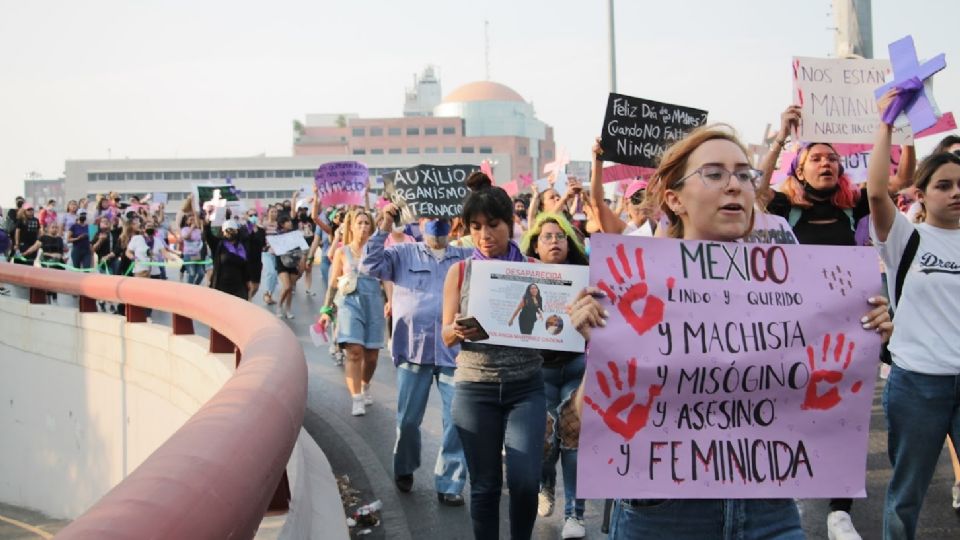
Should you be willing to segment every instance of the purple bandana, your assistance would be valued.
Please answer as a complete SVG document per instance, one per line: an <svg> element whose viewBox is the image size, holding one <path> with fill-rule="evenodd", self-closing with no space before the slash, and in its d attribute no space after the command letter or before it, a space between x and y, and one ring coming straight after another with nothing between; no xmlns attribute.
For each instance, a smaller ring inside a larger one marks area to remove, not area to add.
<svg viewBox="0 0 960 540"><path fill-rule="evenodd" d="M508 251L501 256L490 258L486 256L477 248L474 249L472 256L472 260L499 260L517 262L521 262L526 261L526 257L522 253L520 249L513 241L509 241L508 246Z"/></svg>
<svg viewBox="0 0 960 540"><path fill-rule="evenodd" d="M245 247L239 241L235 243L228 240L223 240L221 243L227 251L243 259L246 259L246 254Z"/></svg>

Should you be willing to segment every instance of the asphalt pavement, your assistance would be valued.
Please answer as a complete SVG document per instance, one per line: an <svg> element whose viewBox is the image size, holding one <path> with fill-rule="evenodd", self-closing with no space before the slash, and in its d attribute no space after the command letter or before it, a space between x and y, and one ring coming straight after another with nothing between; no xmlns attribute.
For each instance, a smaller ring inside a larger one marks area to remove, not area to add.
<svg viewBox="0 0 960 540"><path fill-rule="evenodd" d="M433 485L433 469L441 435L440 399L436 389L432 390L422 429L422 467L416 472L413 492L403 494L393 485L392 456L396 424L396 371L385 349L371 387L375 404L368 407L366 417L350 416L350 400L343 377L343 368L334 364L326 347L315 347L307 330L321 307L322 295L307 297L300 286L293 303L295 318L287 321L303 345L308 364L309 388L305 426L327 455L337 476L347 476L360 504L380 500L383 504L380 525L370 528L367 534L355 535L364 528L354 530L355 538L374 539L472 539L468 507L446 507L438 503ZM855 500L851 515L864 540L881 538L882 511L885 488L890 476L890 468L886 453L886 432L880 399L882 380L875 392L868 451L867 498ZM949 458L944 450L921 512L918 539L955 540L960 538L960 516L949 506L953 479ZM810 539L826 539L826 516L829 511L827 500L800 501L804 529ZM0 515L47 532L54 532L67 523L23 509L0 505ZM558 485L557 508L551 517L537 519L534 539L559 539L562 526L562 490ZM601 528L603 501L587 500L586 525L588 538L602 538ZM0 520L0 539L42 537L19 526ZM507 493L505 487L501 504L501 537L509 539ZM157 312L152 319L159 324L169 324L169 315ZM207 330L198 324L197 333L205 336ZM469 504L469 483L464 494Z"/></svg>

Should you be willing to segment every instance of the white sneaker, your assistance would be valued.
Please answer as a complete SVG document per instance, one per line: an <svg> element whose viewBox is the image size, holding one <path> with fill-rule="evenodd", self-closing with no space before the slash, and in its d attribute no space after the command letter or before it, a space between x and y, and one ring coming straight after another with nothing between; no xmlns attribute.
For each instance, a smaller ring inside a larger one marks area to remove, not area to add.
<svg viewBox="0 0 960 540"><path fill-rule="evenodd" d="M362 387L362 395L364 404L368 406L373 405L374 401L370 392L369 385L365 383Z"/></svg>
<svg viewBox="0 0 960 540"><path fill-rule="evenodd" d="M294 319L295 317L293 313L291 312L286 312L285 314L285 318L288 319Z"/></svg>
<svg viewBox="0 0 960 540"><path fill-rule="evenodd" d="M834 511L829 513L827 518L828 536L829 540L862 540L861 536L857 532L848 513L844 511Z"/></svg>
<svg viewBox="0 0 960 540"><path fill-rule="evenodd" d="M546 488L541 488L538 497L538 515L542 517L547 517L552 515L554 508L554 491Z"/></svg>
<svg viewBox="0 0 960 540"><path fill-rule="evenodd" d="M957 483L952 486L952 507L954 511L960 513L960 483Z"/></svg>
<svg viewBox="0 0 960 540"><path fill-rule="evenodd" d="M562 529L561 536L564 539L579 539L585 537L586 533L583 521L572 516L566 518Z"/></svg>
<svg viewBox="0 0 960 540"><path fill-rule="evenodd" d="M351 414L354 416L361 416L365 415L365 407L363 399L361 396L354 396L353 398Z"/></svg>

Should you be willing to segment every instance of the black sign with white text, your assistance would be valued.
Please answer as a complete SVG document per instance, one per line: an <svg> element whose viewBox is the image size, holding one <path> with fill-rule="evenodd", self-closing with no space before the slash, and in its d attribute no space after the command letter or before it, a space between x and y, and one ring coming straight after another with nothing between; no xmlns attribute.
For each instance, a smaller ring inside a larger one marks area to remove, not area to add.
<svg viewBox="0 0 960 540"><path fill-rule="evenodd" d="M397 171L383 175L384 189L386 193L394 203L406 206L413 217L443 218L451 219L461 214L463 202L469 192L465 182L467 177L473 172L479 170L479 166L471 165L419 165L414 167Z"/></svg>
<svg viewBox="0 0 960 540"><path fill-rule="evenodd" d="M610 92L608 100L601 139L601 146L603 150L603 160L644 167L655 168L664 151L671 143L682 138L692 130L705 124L707 120L708 111L647 100Z"/></svg>

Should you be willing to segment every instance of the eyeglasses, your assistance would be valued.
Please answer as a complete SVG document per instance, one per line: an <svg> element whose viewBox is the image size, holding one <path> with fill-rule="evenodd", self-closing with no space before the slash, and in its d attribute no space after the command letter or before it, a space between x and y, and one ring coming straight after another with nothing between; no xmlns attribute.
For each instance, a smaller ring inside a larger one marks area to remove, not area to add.
<svg viewBox="0 0 960 540"><path fill-rule="evenodd" d="M554 241L559 242L563 242L567 240L567 235L562 232L557 233L544 233L539 236L540 239L546 242L552 242Z"/></svg>
<svg viewBox="0 0 960 540"><path fill-rule="evenodd" d="M730 171L719 165L707 165L697 169L688 175L677 181L674 185L675 189L679 187L689 178L695 175L699 175L704 185L709 188L720 189L724 188L729 185L730 178L735 176L740 186L752 190L756 188L763 173L757 169L749 168L741 168L734 171Z"/></svg>

